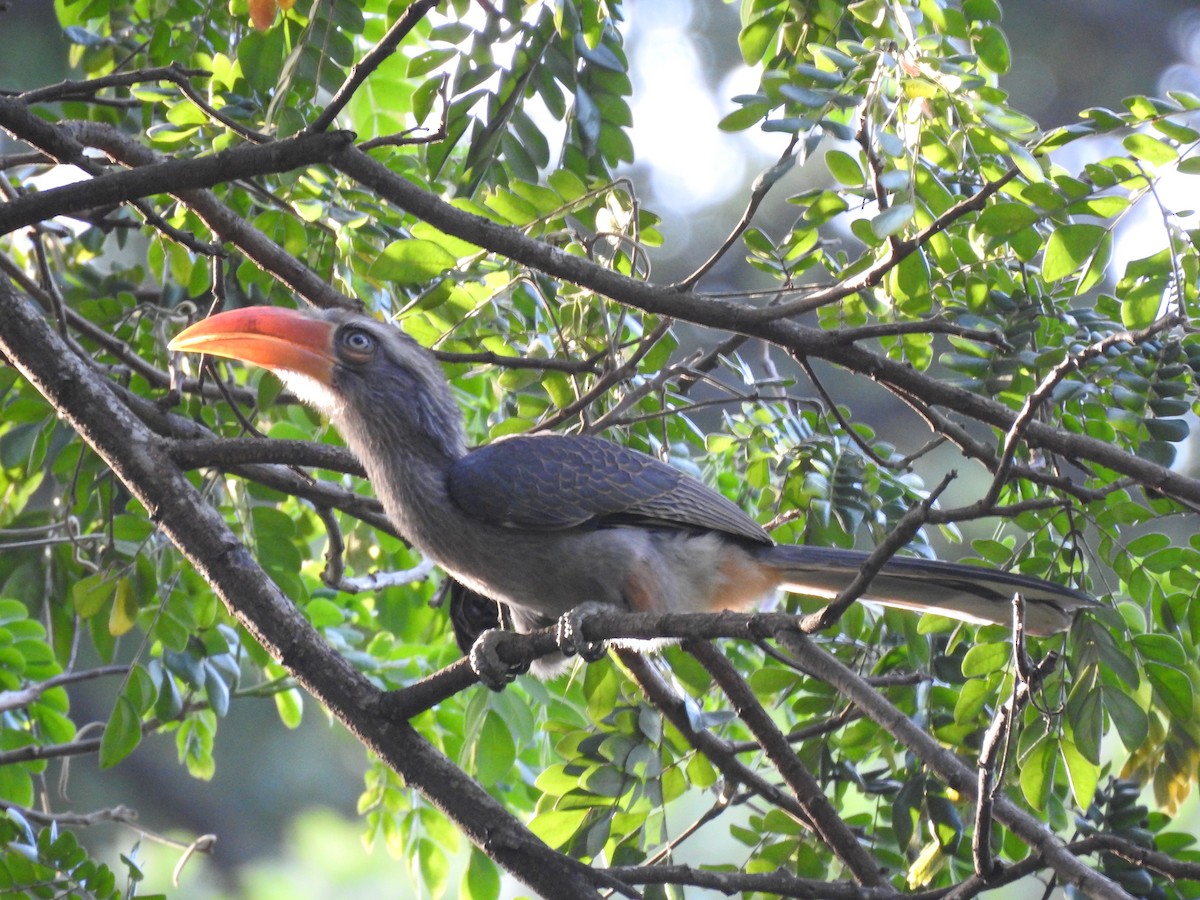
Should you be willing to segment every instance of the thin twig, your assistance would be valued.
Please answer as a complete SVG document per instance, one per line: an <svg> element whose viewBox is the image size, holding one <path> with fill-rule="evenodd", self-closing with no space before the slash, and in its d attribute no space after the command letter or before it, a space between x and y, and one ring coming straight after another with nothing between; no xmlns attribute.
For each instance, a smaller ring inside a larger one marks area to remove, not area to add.
<svg viewBox="0 0 1200 900"><path fill-rule="evenodd" d="M366 151L383 146L407 146L433 143L446 139L448 132L449 101L447 94L450 75L444 75L437 91L441 108L438 127L418 137L410 136L415 132L423 130L420 126L408 129L398 134L384 135L363 142L358 146L361 150Z"/></svg>
<svg viewBox="0 0 1200 900"><path fill-rule="evenodd" d="M111 665L90 669L65 672L20 689L0 692L0 713L6 712L29 705L50 689L80 682L115 675L125 675L131 668L127 665ZM12 545L5 545L5 549Z"/></svg>
<svg viewBox="0 0 1200 900"><path fill-rule="evenodd" d="M800 139L800 134L795 132L777 161L764 173L757 177L751 187L751 194L741 218L719 248L691 274L676 284L680 289L689 289L717 264L749 226L756 212L770 190L788 170L792 168L796 162L795 149Z"/></svg>
<svg viewBox="0 0 1200 900"><path fill-rule="evenodd" d="M859 274L843 280L830 287L812 292L798 299L756 309L745 313L750 321L759 322L799 315L838 301L879 283L883 277L935 235L946 229L961 217L984 208L988 199L1017 176L1019 170L1012 168L996 180L984 184L973 194L961 200L910 239L894 241L889 253Z"/></svg>
<svg viewBox="0 0 1200 900"><path fill-rule="evenodd" d="M555 371L573 374L597 374L600 370L594 361L556 358L542 358L530 356L519 356L495 353L490 351L467 352L453 352L434 349L433 354L440 362L456 364L480 364L519 370Z"/></svg>
<svg viewBox="0 0 1200 900"><path fill-rule="evenodd" d="M786 738L763 708L748 685L726 657L707 641L686 641L682 648L695 657L725 693L735 710L758 740L763 750L796 796L823 842L848 869L858 883L868 887L882 885L880 867L837 813L818 782L793 751Z"/></svg>
<svg viewBox="0 0 1200 900"><path fill-rule="evenodd" d="M907 467L902 468L895 462L881 456L870 443L864 439L842 413L841 409L826 389L806 357L794 357L822 399L825 408L837 421L842 432L850 438L863 454L880 466L889 469L905 471Z"/></svg>
<svg viewBox="0 0 1200 900"><path fill-rule="evenodd" d="M907 544L921 527L926 523L933 505L941 494L958 475L951 470L928 495L909 509L896 525L874 549L849 585L839 593L835 599L821 610L803 618L799 628L805 635L830 628L869 587L871 580L895 553Z"/></svg>
<svg viewBox="0 0 1200 900"><path fill-rule="evenodd" d="M435 570L435 562L427 558L408 570L389 572L377 572L355 577L346 577L343 555L345 549L340 527L330 506L314 505L314 510L326 527L328 542L326 553L326 566L320 574L322 581L331 588L351 594L380 591L390 587L407 585L427 579Z"/></svg>
<svg viewBox="0 0 1200 900"><path fill-rule="evenodd" d="M1013 597L1014 625L1012 644L1015 663L1015 675L1012 694L997 711L983 738L979 756L975 824L972 840L972 853L976 874L986 881L994 875L997 868L991 849L993 806L996 793L1003 781L1003 765L1001 755L1009 745L1015 722L1032 695L1058 664L1058 654L1050 653L1034 667L1027 654L1024 637L1024 602L1019 592ZM952 893L947 900L958 895Z"/></svg>
<svg viewBox="0 0 1200 900"><path fill-rule="evenodd" d="M380 66L397 48L399 44L430 10L437 5L438 0L414 0L376 46L354 65L350 73L323 111L306 129L310 132L322 132L329 128L343 108L350 102L354 94L372 72Z"/></svg>

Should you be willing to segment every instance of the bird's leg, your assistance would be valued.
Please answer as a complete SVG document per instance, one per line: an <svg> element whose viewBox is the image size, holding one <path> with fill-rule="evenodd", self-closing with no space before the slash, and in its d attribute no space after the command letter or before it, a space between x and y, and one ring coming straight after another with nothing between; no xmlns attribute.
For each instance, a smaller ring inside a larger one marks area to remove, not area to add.
<svg viewBox="0 0 1200 900"><path fill-rule="evenodd" d="M583 629L584 624L589 617L612 611L612 605L591 601L581 604L560 617L557 626L557 640L560 651L567 657L576 653L586 662L596 662L607 653L606 641L590 641L584 638Z"/></svg>
<svg viewBox="0 0 1200 900"><path fill-rule="evenodd" d="M476 638L467 655L471 668L479 678L480 682L493 691L501 691L519 675L528 671L530 663L514 664L505 659L512 657L513 653L503 653L501 647L521 642L521 636L498 628L493 628L484 631Z"/></svg>

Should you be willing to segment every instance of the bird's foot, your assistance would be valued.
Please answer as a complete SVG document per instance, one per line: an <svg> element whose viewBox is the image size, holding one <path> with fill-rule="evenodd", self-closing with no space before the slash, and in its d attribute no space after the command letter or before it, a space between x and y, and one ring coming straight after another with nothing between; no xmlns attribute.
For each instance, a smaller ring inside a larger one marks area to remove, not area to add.
<svg viewBox="0 0 1200 900"><path fill-rule="evenodd" d="M505 645L521 639L511 632L493 628L485 631L476 638L468 653L469 664L481 682L492 691L501 691L519 675L528 671L528 663L514 664L507 661L501 649Z"/></svg>
<svg viewBox="0 0 1200 900"><path fill-rule="evenodd" d="M577 653L585 662L594 662L602 658L607 653L607 644L603 641L589 641L583 637L583 627L588 617L610 611L612 606L592 601L581 604L560 617L557 626L557 640L560 651L567 656Z"/></svg>

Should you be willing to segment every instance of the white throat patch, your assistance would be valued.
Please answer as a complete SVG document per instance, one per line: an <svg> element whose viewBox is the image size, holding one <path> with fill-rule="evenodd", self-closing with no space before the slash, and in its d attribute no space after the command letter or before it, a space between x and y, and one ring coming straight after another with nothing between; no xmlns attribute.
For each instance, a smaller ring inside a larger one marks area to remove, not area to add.
<svg viewBox="0 0 1200 900"><path fill-rule="evenodd" d="M278 370L277 374L283 382L302 402L315 408L330 418L337 418L343 410L343 403L326 385L307 375L289 370Z"/></svg>

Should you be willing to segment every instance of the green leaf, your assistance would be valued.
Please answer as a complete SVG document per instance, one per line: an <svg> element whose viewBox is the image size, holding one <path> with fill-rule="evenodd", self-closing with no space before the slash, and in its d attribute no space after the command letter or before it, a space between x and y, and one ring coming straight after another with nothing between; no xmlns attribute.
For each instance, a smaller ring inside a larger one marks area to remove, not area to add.
<svg viewBox="0 0 1200 900"><path fill-rule="evenodd" d="M1020 785L1027 802L1035 809L1044 809L1053 786L1055 765L1057 757L1057 743L1043 736L1033 746L1021 761Z"/></svg>
<svg viewBox="0 0 1200 900"><path fill-rule="evenodd" d="M296 689L292 688L287 690L275 692L274 699L281 722L289 729L295 729L301 724L303 712L303 695Z"/></svg>
<svg viewBox="0 0 1200 900"><path fill-rule="evenodd" d="M962 12L967 19L973 21L990 21L997 22L1001 20L1002 16L1000 7L996 0L964 0Z"/></svg>
<svg viewBox="0 0 1200 900"><path fill-rule="evenodd" d="M1074 742L1073 746L1083 758L1098 766L1100 762L1100 745L1103 734L1103 695L1096 678L1077 680L1068 698L1066 708L1067 714L1066 719Z"/></svg>
<svg viewBox="0 0 1200 900"><path fill-rule="evenodd" d="M154 709L155 715L161 720L166 721L176 718L183 709L183 701L174 679L164 666L161 671L157 691L157 696Z"/></svg>
<svg viewBox="0 0 1200 900"><path fill-rule="evenodd" d="M1146 659L1178 667L1184 667L1187 662L1187 654L1180 640L1173 635L1165 634L1140 634L1133 637L1134 648Z"/></svg>
<svg viewBox="0 0 1200 900"><path fill-rule="evenodd" d="M928 312L930 291L930 266L921 247L906 255L901 261L887 276L886 284L899 309L906 315L915 316ZM927 335L903 335L905 348L916 356L927 357L931 348ZM913 362L919 368L923 368L914 357ZM911 342L906 338L915 338Z"/></svg>
<svg viewBox="0 0 1200 900"><path fill-rule="evenodd" d="M1133 697L1112 688L1106 688L1104 694L1106 708L1125 748L1131 752L1140 749L1147 739L1149 728L1149 717Z"/></svg>
<svg viewBox="0 0 1200 900"><path fill-rule="evenodd" d="M1068 224L1060 227L1052 234L1047 242L1042 267L1042 276L1049 281L1057 281L1074 273L1090 261L1110 232L1102 226L1093 224Z"/></svg>
<svg viewBox="0 0 1200 900"><path fill-rule="evenodd" d="M206 696L213 711L219 717L224 717L228 711L230 699L230 692L228 686L214 666L212 660L207 660L204 666L205 679L204 683Z"/></svg>
<svg viewBox="0 0 1200 900"><path fill-rule="evenodd" d="M1175 667L1155 662L1147 661L1144 665L1144 670L1156 696L1161 700L1164 706L1171 715L1183 720L1191 719L1193 707L1193 691L1191 682L1186 673Z"/></svg>
<svg viewBox="0 0 1200 900"><path fill-rule="evenodd" d="M108 625L109 631L114 637L118 637L130 631L135 626L138 609L135 594L131 586L130 579L123 577L117 580L113 603L110 609L110 615Z"/></svg>
<svg viewBox="0 0 1200 900"><path fill-rule="evenodd" d="M1012 658L1012 650L1010 644L1006 642L994 642L990 643L978 643L969 648L962 661L962 674L968 678L974 678L1004 669Z"/></svg>
<svg viewBox="0 0 1200 900"><path fill-rule="evenodd" d="M472 848L462 883L461 894L462 900L496 900L500 896L501 880L495 863L476 848Z"/></svg>
<svg viewBox="0 0 1200 900"><path fill-rule="evenodd" d="M176 745L180 760L185 763L192 777L208 781L215 773L215 761L213 757L214 721L212 714L203 712L186 718L176 733Z"/></svg>
<svg viewBox="0 0 1200 900"><path fill-rule="evenodd" d="M1041 217L1035 210L1025 204L1009 201L1003 201L992 204L981 213L976 221L976 226L982 233L998 237L1003 237L1023 229L1039 221Z"/></svg>
<svg viewBox="0 0 1200 900"><path fill-rule="evenodd" d="M982 63L993 72L1000 75L1007 73L1011 65L1011 52L1003 32L995 26L988 25L973 29L971 35L972 47Z"/></svg>
<svg viewBox="0 0 1200 900"><path fill-rule="evenodd" d="M862 186L865 182L865 176L857 158L841 150L829 150L825 156L825 163L830 172L840 183L853 187Z"/></svg>
<svg viewBox="0 0 1200 900"><path fill-rule="evenodd" d="M88 576L77 581L71 586L72 601L76 612L81 618L87 619L97 614L114 594L116 589L116 582L112 577L103 572L99 572Z"/></svg>
<svg viewBox="0 0 1200 900"><path fill-rule="evenodd" d="M1190 432L1189 422L1185 419L1173 419L1151 418L1144 421L1145 426L1152 439L1172 443L1179 443L1187 439Z"/></svg>
<svg viewBox="0 0 1200 900"><path fill-rule="evenodd" d="M1045 173L1040 162L1024 145L1017 141L1011 139L1008 143L1008 150L1016 167L1022 175L1032 183L1039 183L1045 180Z"/></svg>
<svg viewBox="0 0 1200 900"><path fill-rule="evenodd" d="M1200 174L1200 155L1192 154L1180 159L1177 169L1180 173L1191 175Z"/></svg>
<svg viewBox="0 0 1200 900"><path fill-rule="evenodd" d="M424 889L421 893L430 897L445 897L450 874L450 864L447 855L438 845L428 838L421 838L418 842L416 850L416 861L420 874L420 879Z"/></svg>
<svg viewBox="0 0 1200 900"><path fill-rule="evenodd" d="M456 265L457 258L439 244L429 240L403 239L388 245L371 266L368 275L374 280L405 285L416 285L425 283L444 274Z"/></svg>
<svg viewBox="0 0 1200 900"><path fill-rule="evenodd" d="M1177 151L1170 145L1148 134L1138 132L1127 136L1122 142L1124 147L1136 158L1155 166L1167 165L1176 161L1178 157Z"/></svg>
<svg viewBox="0 0 1200 900"><path fill-rule="evenodd" d="M769 105L765 104L749 104L731 112L720 120L718 127L721 131L730 132L742 131L753 126L763 119L770 111Z"/></svg>
<svg viewBox="0 0 1200 900"><path fill-rule="evenodd" d="M1078 750L1075 744L1065 738L1060 745L1060 751L1075 800L1079 809L1087 809L1093 801L1101 770L1100 766Z"/></svg>
<svg viewBox="0 0 1200 900"><path fill-rule="evenodd" d="M118 697L112 714L106 725L101 738L99 761L102 769L109 768L122 760L139 745L142 736L140 715L129 698L123 694Z"/></svg>
<svg viewBox="0 0 1200 900"><path fill-rule="evenodd" d="M992 686L988 680L980 678L970 678L961 688L955 701L954 712L954 723L961 725L973 721L982 711L993 694Z"/></svg>
<svg viewBox="0 0 1200 900"><path fill-rule="evenodd" d="M871 219L871 230L878 238L885 238L903 229L911 220L915 212L914 204L905 202L893 206Z"/></svg>
<svg viewBox="0 0 1200 900"><path fill-rule="evenodd" d="M517 752L512 733L501 716L492 711L487 711L472 754L472 764L475 777L484 785L489 787L510 778L516 760Z"/></svg>
<svg viewBox="0 0 1200 900"><path fill-rule="evenodd" d="M33 806L34 801L34 791L31 773L25 766L17 765L0 766L0 797L9 803L27 807ZM14 815L16 811L9 809L8 816Z"/></svg>
<svg viewBox="0 0 1200 900"><path fill-rule="evenodd" d="M759 63L774 43L775 37L783 20L786 9L782 4L770 8L766 13L747 24L739 33L738 42L744 61L748 65L753 66Z"/></svg>
<svg viewBox="0 0 1200 900"><path fill-rule="evenodd" d="M342 607L325 597L315 597L305 605L304 610L306 616L314 627L321 630L342 625L346 618L346 614Z"/></svg>
<svg viewBox="0 0 1200 900"><path fill-rule="evenodd" d="M550 810L540 813L529 824L530 830L550 847L557 849L563 847L571 840L587 818L589 811L585 807L576 809Z"/></svg>

